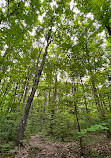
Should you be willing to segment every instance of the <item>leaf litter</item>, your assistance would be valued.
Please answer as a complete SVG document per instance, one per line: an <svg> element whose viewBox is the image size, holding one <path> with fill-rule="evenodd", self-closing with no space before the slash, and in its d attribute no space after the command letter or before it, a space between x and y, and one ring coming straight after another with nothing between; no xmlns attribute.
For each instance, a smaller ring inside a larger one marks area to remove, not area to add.
<svg viewBox="0 0 111 158"><path fill-rule="evenodd" d="M78 141L68 142L57 142L45 141L38 135L34 135L36 136L31 136L28 143L24 148L20 149L20 150L15 156L15 158L93 158L96 156L92 156L91 152L93 152L98 153L101 157L108 156L110 156L107 158L110 158L111 154L111 141L109 140L104 136L98 137L100 136L95 136L95 140L91 142L87 145L85 145L85 150L88 151L87 154L81 157L80 154L80 150Z"/></svg>

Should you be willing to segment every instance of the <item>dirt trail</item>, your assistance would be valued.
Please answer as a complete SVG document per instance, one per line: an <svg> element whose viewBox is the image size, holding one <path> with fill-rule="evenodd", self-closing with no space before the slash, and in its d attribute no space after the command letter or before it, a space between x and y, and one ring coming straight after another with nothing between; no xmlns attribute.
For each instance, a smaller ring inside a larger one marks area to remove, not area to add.
<svg viewBox="0 0 111 158"><path fill-rule="evenodd" d="M48 142L45 141L45 142L41 140L39 135L34 135L36 136L31 136L30 140L29 141L29 145L24 148L25 149L20 150L20 152L14 157L17 158L78 158L79 151L78 150L77 143L63 143L65 142L61 143L62 142L58 143ZM74 149L75 147L75 151Z"/></svg>
<svg viewBox="0 0 111 158"><path fill-rule="evenodd" d="M87 153L87 156L81 157L80 156L80 151L79 146L77 141L73 142L57 142L43 141L40 137L39 135L35 135L30 137L27 147L26 145L25 148L21 149L20 150L15 157L16 158L94 158L91 154L90 156L90 152ZM104 157L105 156L111 156L111 141L108 139L107 139L105 135L102 135L99 137L95 135L95 139L94 141L90 143L85 147L87 151L92 151L97 153Z"/></svg>

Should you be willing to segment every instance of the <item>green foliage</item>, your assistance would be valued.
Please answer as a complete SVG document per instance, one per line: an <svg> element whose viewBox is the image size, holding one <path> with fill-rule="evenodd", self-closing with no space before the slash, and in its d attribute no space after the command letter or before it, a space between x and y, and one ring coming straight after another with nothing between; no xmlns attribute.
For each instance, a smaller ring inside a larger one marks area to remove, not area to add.
<svg viewBox="0 0 111 158"><path fill-rule="evenodd" d="M89 128L87 128L87 131L90 131L95 132L101 130L106 130L110 129L102 125L107 125L105 123L103 124L98 124L94 125Z"/></svg>
<svg viewBox="0 0 111 158"><path fill-rule="evenodd" d="M73 125L70 121L67 115L65 116L63 113L59 114L59 112L56 116L56 119L53 121L55 121L53 129L53 132L56 138L62 140L62 141L66 141L68 138L69 140L72 139L74 137L74 133L75 133L73 130Z"/></svg>
<svg viewBox="0 0 111 158"><path fill-rule="evenodd" d="M9 0L9 4L4 0L4 3L0 2L0 58L1 68L0 81L1 85L0 114L0 135L1 141L8 142L8 144L4 143L1 147L3 151L7 150L9 151L11 147L10 142L15 141L17 136L18 128L20 120L23 118L25 109L27 111L26 103L33 89L37 89L31 106L24 136L27 138L37 133L41 133L45 136L47 135L63 141L84 138L89 133L94 133L106 131L111 131L111 95L110 90L111 86L110 81L110 71L111 67L110 63L111 51L111 28L111 17L110 0L104 1L106 0L75 0L75 2L67 0L48 1L32 0L27 3L22 0ZM43 58L43 55L46 50L46 45L50 34L51 44L47 45L50 49L47 49L48 53L46 57L41 77L39 79L39 85L32 86L38 76L35 77L36 72L38 73L40 69L40 65ZM38 55L41 51L40 59L37 66ZM99 155L95 155L95 157L99 157Z"/></svg>
<svg viewBox="0 0 111 158"><path fill-rule="evenodd" d="M106 131L109 130L109 127L107 127L107 123L102 123L93 125L89 128L85 129L78 133L81 138L83 136L90 132L96 132L94 133L98 132L106 130Z"/></svg>

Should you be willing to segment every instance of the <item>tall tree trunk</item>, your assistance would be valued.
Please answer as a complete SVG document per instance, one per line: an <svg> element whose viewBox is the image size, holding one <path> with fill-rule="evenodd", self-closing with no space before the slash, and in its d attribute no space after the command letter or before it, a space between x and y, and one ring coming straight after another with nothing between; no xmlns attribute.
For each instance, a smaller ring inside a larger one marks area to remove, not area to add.
<svg viewBox="0 0 111 158"><path fill-rule="evenodd" d="M81 76L80 75L80 79L82 86L83 91L84 95L83 93L84 103L87 115L87 119L89 120L89 112L86 99L84 86Z"/></svg>
<svg viewBox="0 0 111 158"><path fill-rule="evenodd" d="M97 88L96 90L94 79L91 77L92 90L95 102L95 103L97 107L97 109L103 120L104 120L105 116L105 113L100 103L100 101L99 97L97 93Z"/></svg>
<svg viewBox="0 0 111 158"><path fill-rule="evenodd" d="M27 79L26 88L25 86L25 91L23 92L25 92L23 100L23 104L22 106L24 109L24 104L26 99L28 88L29 83L29 79L30 79L28 75Z"/></svg>
<svg viewBox="0 0 111 158"><path fill-rule="evenodd" d="M13 93L14 99L12 100L12 104L16 101L17 90L19 85L19 84L17 81L15 89L14 94ZM14 109L12 105L11 109L9 107L10 111L11 112L15 112L15 107Z"/></svg>
<svg viewBox="0 0 111 158"><path fill-rule="evenodd" d="M44 108L46 104L47 106L47 91L45 91L44 94Z"/></svg>
<svg viewBox="0 0 111 158"><path fill-rule="evenodd" d="M30 74L29 76L30 67L29 65L28 73L26 77L25 84L24 82L24 87L22 92L21 97L19 101L18 108L19 109L22 98L23 98L23 101L22 107L24 107L24 105L27 93L28 86L30 77L29 78ZM24 96L25 97L23 97L23 96Z"/></svg>
<svg viewBox="0 0 111 158"><path fill-rule="evenodd" d="M92 88L92 92L94 97L94 99L98 112L104 120L104 110L103 112L102 108L100 104L100 100L99 97L97 93L97 89L96 89L94 76L91 74L93 74L91 66L90 59L89 51L87 46L87 42L85 48L85 50L87 55L88 65L88 70L91 75L90 78Z"/></svg>
<svg viewBox="0 0 111 158"><path fill-rule="evenodd" d="M49 91L49 105L51 101L51 88Z"/></svg>
<svg viewBox="0 0 111 158"><path fill-rule="evenodd" d="M39 83L42 71L45 63L45 59L48 52L48 48L51 42L50 37L48 37L49 41L48 39L47 44L45 48L45 52L44 52L40 66L39 72L38 70L38 66L40 57L42 50L42 48L39 52L39 55L37 61L35 75L35 79L33 81L33 85L31 93L29 97L28 98L26 106L21 120L19 126L18 132L17 139L16 141L17 145L21 145L21 141L23 138L26 126L27 120L29 115L30 107L31 109L31 104L33 100L35 93ZM51 33L51 28L49 31L49 36Z"/></svg>
<svg viewBox="0 0 111 158"><path fill-rule="evenodd" d="M18 81L15 88L14 96L18 95L17 94L18 84Z"/></svg>
<svg viewBox="0 0 111 158"><path fill-rule="evenodd" d="M108 110L107 106L105 102L105 95L103 95L99 93L100 100L101 102L101 107L104 108L102 109L107 111Z"/></svg>
<svg viewBox="0 0 111 158"><path fill-rule="evenodd" d="M51 110L51 114L50 127L50 132L49 132L52 136L53 134L53 130L54 122L55 108L54 108L56 103L57 89L57 71L55 71L55 86L54 93L53 106Z"/></svg>
<svg viewBox="0 0 111 158"><path fill-rule="evenodd" d="M107 29L110 36L111 36L111 27L107 24L105 24L105 26Z"/></svg>
<svg viewBox="0 0 111 158"><path fill-rule="evenodd" d="M20 101L19 99L18 107L19 107L24 94L26 88L27 78L28 80L27 76L24 84L23 89L23 90L21 94Z"/></svg>
<svg viewBox="0 0 111 158"><path fill-rule="evenodd" d="M74 101L75 112L76 116L77 126L78 128L78 132L81 132L81 127L79 121L78 112L77 107L77 103L78 102ZM80 155L83 156L84 154L83 142L82 137L79 138L80 150ZM77 87L76 86L74 82L74 93L73 94L76 101L75 94L77 90L79 88ZM77 85L78 86L78 83Z"/></svg>
<svg viewBox="0 0 111 158"><path fill-rule="evenodd" d="M108 99L110 112L111 112L111 103L110 99L111 99L109 95L108 94Z"/></svg>
<svg viewBox="0 0 111 158"><path fill-rule="evenodd" d="M45 111L45 107L47 104L47 92L48 91L44 90L44 107L41 107L40 111L40 115L39 120L40 125L41 129L40 127L41 131L42 131L44 124L45 121L46 123Z"/></svg>

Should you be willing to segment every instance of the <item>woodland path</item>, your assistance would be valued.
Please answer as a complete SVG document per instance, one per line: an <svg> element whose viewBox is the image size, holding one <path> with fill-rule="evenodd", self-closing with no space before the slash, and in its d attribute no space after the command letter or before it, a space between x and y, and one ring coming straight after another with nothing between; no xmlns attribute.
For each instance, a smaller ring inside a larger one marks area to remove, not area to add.
<svg viewBox="0 0 111 158"><path fill-rule="evenodd" d="M62 142L49 142L41 140L40 136L38 135L34 135L36 136L31 136L31 138L30 138L28 146L27 146L18 152L18 154L14 157L17 158L76 158L79 153L78 148L77 142L70 143Z"/></svg>
<svg viewBox="0 0 111 158"><path fill-rule="evenodd" d="M78 142L55 142L45 141L41 139L39 135L34 135L36 136L31 136L28 143L24 148L19 151L15 157L16 158L87 158L92 158L92 156L90 154L88 157L88 155L84 157L80 157L79 154L79 147ZM91 149L93 151L98 152L101 156L105 155L106 156L107 154L111 156L111 141L106 139L106 137L104 135L99 138L98 136L95 140L95 144L92 143L88 145L87 149L89 150ZM100 139L100 143L99 141Z"/></svg>

